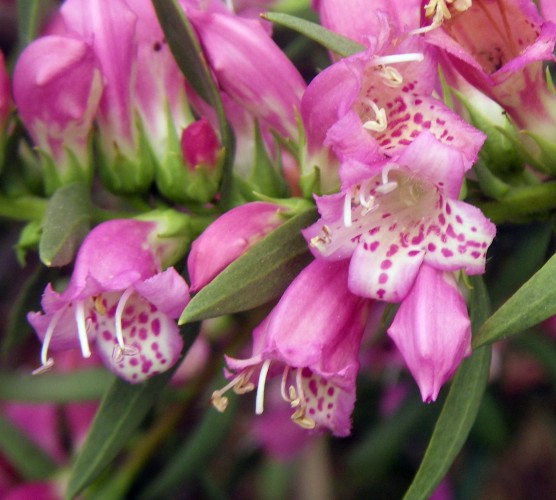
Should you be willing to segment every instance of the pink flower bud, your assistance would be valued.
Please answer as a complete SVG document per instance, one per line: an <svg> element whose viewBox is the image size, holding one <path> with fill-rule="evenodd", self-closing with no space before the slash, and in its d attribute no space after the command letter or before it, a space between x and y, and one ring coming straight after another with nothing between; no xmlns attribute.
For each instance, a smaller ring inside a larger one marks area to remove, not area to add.
<svg viewBox="0 0 556 500"><path fill-rule="evenodd" d="M191 290L196 292L208 283L228 265L244 253L253 245L274 229L284 222L284 218L279 215L283 207L270 203L254 202L239 206L222 215L210 225L206 229L197 240L193 242L188 260L188 270L191 281Z"/></svg>
<svg viewBox="0 0 556 500"><path fill-rule="evenodd" d="M87 141L102 90L101 77L93 51L87 44L74 38L59 36L47 36L35 40L23 51L16 64L13 77L13 89L14 99L21 119L29 132L37 147L53 158L54 164L61 168L69 166L69 159L65 150L70 150L77 158L82 167L87 165Z"/></svg>
<svg viewBox="0 0 556 500"><path fill-rule="evenodd" d="M193 169L198 165L203 165L207 167L215 167L220 146L217 136L212 127L205 117L188 125L183 131L180 143L184 161L189 168Z"/></svg>

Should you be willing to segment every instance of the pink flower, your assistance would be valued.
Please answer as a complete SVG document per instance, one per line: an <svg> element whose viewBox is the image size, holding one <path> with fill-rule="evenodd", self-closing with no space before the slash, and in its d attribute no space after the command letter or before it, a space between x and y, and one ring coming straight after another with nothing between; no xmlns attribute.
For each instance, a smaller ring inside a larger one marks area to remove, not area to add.
<svg viewBox="0 0 556 500"><path fill-rule="evenodd" d="M347 267L344 263L332 263L316 260L300 273L285 292L277 305L270 314L253 332L253 353L251 358L244 360L227 358L228 368L236 374L225 388L213 393L212 403L220 410L224 410L228 401L223 394L231 387L238 395L253 390L257 384L256 413L261 414L264 410L264 392L267 377L281 373L281 395L285 402L295 409L290 419L305 429L330 429L334 435L343 436L349 434L351 425L350 418L355 399L355 380L358 368L357 354L364 329L369 302L350 293L346 287Z"/></svg>
<svg viewBox="0 0 556 500"><path fill-rule="evenodd" d="M553 138L551 132L556 122L556 103L552 89L548 88L544 75L543 61L554 61L553 51L556 41L556 25L543 20L533 2L526 0L510 0L503 3L477 0L466 11L443 22L443 28L426 33L426 41L442 49L459 72L471 83L502 106L519 127L551 142Z"/></svg>
<svg viewBox="0 0 556 500"><path fill-rule="evenodd" d="M413 286L402 302L388 333L396 344L419 387L423 401L428 402L435 401L442 385L451 377L463 358L471 353L471 337L470 322L465 303L452 273L445 273L425 264L420 269Z"/></svg>
<svg viewBox="0 0 556 500"><path fill-rule="evenodd" d="M295 118L295 109L299 107L301 96L305 89L305 83L293 65L274 42L258 20L252 20L221 12L204 12L191 10L188 14L199 36L205 55L221 89L239 104L266 125L285 137L297 139L297 128Z"/></svg>
<svg viewBox="0 0 556 500"><path fill-rule="evenodd" d="M186 167L193 170L199 166L203 166L209 169L215 169L219 153L221 148L219 141L214 130L206 118L202 118L190 124L183 130L180 143L184 161Z"/></svg>
<svg viewBox="0 0 556 500"><path fill-rule="evenodd" d="M395 31L386 15L380 12L373 12L377 31L368 41L368 50L336 62L320 73L310 84L302 99L301 112L307 136L308 157L317 156L316 166L325 172L322 176L326 180L330 175L325 164L318 161L319 152L323 146L329 147L341 161L355 160L366 163L376 162L399 154L423 133L432 134L437 140L458 150L469 165L474 161L484 140L484 135L466 123L432 94L438 90L437 61L434 53L420 37L408 35ZM324 189L329 190L336 186L323 183Z"/></svg>
<svg viewBox="0 0 556 500"><path fill-rule="evenodd" d="M350 259L349 287L352 292L361 296L394 302L402 301L409 291L423 262L442 271L464 270L470 274L484 273L486 251L495 234L495 226L476 208L457 199L464 172L468 167L458 151L442 143L424 131L396 159L368 166L357 162L346 163L343 167L344 188L341 193L315 198L322 218L303 232L315 257L333 261Z"/></svg>
<svg viewBox="0 0 556 500"><path fill-rule="evenodd" d="M206 228L204 232L193 242L187 264L192 291L198 291L208 283L228 265L244 253L254 244L286 220L281 214L285 208L275 204L262 202L252 202L237 207L222 215Z"/></svg>
<svg viewBox="0 0 556 500"><path fill-rule="evenodd" d="M94 53L87 44L77 39L64 36L46 36L36 40L26 47L18 59L14 70L13 83L14 98L20 117L30 134L36 146L48 159L46 167L47 190L52 191L62 183L89 177L90 173L89 140L102 89L102 78Z"/></svg>
<svg viewBox="0 0 556 500"><path fill-rule="evenodd" d="M167 256L175 251L176 242L157 236L164 230L158 223L138 220L112 220L98 225L87 237L79 250L70 282L63 293L59 294L49 284L42 297L43 312L29 313L28 318L43 342L41 371L50 367L54 363L48 356L48 349L66 349L74 346L77 339L84 357L90 357L89 341L95 341L101 359L113 372L131 382L138 382L167 369L177 360L183 344L174 320L180 315L188 300L188 287L183 279L172 267L161 272L161 267Z"/></svg>

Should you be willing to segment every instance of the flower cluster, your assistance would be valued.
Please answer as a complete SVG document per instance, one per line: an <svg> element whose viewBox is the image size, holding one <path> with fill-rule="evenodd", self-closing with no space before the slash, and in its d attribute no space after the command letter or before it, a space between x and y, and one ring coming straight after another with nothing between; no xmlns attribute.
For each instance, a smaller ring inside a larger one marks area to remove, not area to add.
<svg viewBox="0 0 556 500"><path fill-rule="evenodd" d="M556 207L555 94L550 74L556 40L556 10L551 1L513 0L318 0L311 2L321 24L259 13L272 2L204 0L65 0L39 23L36 39L18 44L11 58L0 53L0 216L26 222L16 247L19 260L35 249L50 273L37 274L43 294L26 317L42 344L37 375L59 364L57 351L75 349L85 358L98 359L115 375L135 385L170 369L177 370L191 344L190 362L180 378L189 378L188 369L204 374L193 392L223 413L230 404L230 393L254 393L255 414L267 414L256 427L264 437L265 419L283 430L293 422L304 431L303 437L265 443L283 456L325 430L338 437L351 434L359 376L373 372L390 379L385 397L404 398L412 382L396 385L408 372L416 382L423 402L431 403L473 350L468 300L474 293L468 276L484 274L498 222L548 221ZM301 65L296 43L285 50L275 42L269 18L321 42L327 50L311 56L311 67ZM225 362L225 381L215 390L202 385L213 376L212 355ZM536 308L528 317L545 319L549 312ZM526 269L537 269L545 253ZM251 334L250 347L241 341ZM202 339L188 338L203 331Z"/></svg>

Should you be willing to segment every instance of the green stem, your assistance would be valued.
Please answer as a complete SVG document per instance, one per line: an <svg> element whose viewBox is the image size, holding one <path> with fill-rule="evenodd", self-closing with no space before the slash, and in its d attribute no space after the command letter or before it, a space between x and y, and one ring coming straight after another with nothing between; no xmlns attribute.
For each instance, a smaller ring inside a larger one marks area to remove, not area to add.
<svg viewBox="0 0 556 500"><path fill-rule="evenodd" d="M47 204L47 200L38 197L26 196L12 199L4 196L0 196L0 217L26 222L36 220L41 220L44 214Z"/></svg>
<svg viewBox="0 0 556 500"><path fill-rule="evenodd" d="M529 215L542 213L556 208L556 181L552 181L537 185L513 188L506 196L497 201L476 204L480 208L487 217L497 224L510 221L518 221Z"/></svg>

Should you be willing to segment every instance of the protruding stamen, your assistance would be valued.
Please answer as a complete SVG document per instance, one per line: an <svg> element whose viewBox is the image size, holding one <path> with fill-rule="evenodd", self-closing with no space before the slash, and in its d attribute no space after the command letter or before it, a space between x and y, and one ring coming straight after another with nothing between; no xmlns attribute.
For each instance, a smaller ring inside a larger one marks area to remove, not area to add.
<svg viewBox="0 0 556 500"><path fill-rule="evenodd" d="M430 0L425 6L425 17L432 19L431 25L411 31L410 34L422 34L437 28L446 20L451 19L454 12L457 13L463 12L470 8L472 4L472 0Z"/></svg>
<svg viewBox="0 0 556 500"><path fill-rule="evenodd" d="M232 379L226 386L219 390L214 391L211 397L211 402L216 409L221 412L225 411L228 403L228 397L223 396L230 388L237 394L243 394L253 390L255 385L249 381L253 371L253 369L248 369Z"/></svg>
<svg viewBox="0 0 556 500"><path fill-rule="evenodd" d="M41 366L31 372L35 375L43 373L47 371L54 365L54 361L52 358L48 358L48 351L51 340L56 326L61 316L65 309L65 307L55 312L49 324L42 344L40 357L41 359Z"/></svg>
<svg viewBox="0 0 556 500"><path fill-rule="evenodd" d="M363 127L368 130L379 132L383 132L387 127L388 123L387 121L386 112L384 108L379 108L377 104L371 99L366 99L366 103L374 113L376 118L375 120L368 120L363 123Z"/></svg>
<svg viewBox="0 0 556 500"><path fill-rule="evenodd" d="M351 227L352 223L352 197L353 197L351 188L346 193L344 198L343 213L343 222L345 227Z"/></svg>
<svg viewBox="0 0 556 500"><path fill-rule="evenodd" d="M421 62L424 58L424 53L406 53L404 54L395 54L382 56L374 58L372 61L372 65L379 68L393 64L408 62Z"/></svg>
<svg viewBox="0 0 556 500"><path fill-rule="evenodd" d="M78 337L83 357L88 358L91 356L91 353L88 340L86 323L85 316L84 301L78 301L75 306L75 318L77 326L78 333Z"/></svg>
<svg viewBox="0 0 556 500"><path fill-rule="evenodd" d="M264 410L264 394L266 379L271 362L271 360L266 360L261 367L259 377L256 398L256 406L255 413L260 416Z"/></svg>
<svg viewBox="0 0 556 500"><path fill-rule="evenodd" d="M280 387L282 399L285 401L290 402L291 400L289 396L286 392L286 390L287 378L289 373L290 367L286 365L283 372L281 382L281 389Z"/></svg>
<svg viewBox="0 0 556 500"><path fill-rule="evenodd" d="M119 300L117 306L115 314L115 324L116 336L118 344L119 350L119 357L125 356L126 348L123 337L122 324L122 318L125 306L127 301L131 295L135 291L130 287L125 290Z"/></svg>

